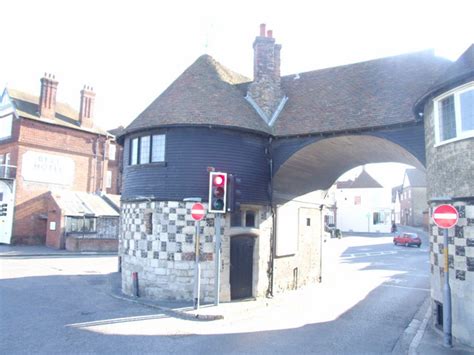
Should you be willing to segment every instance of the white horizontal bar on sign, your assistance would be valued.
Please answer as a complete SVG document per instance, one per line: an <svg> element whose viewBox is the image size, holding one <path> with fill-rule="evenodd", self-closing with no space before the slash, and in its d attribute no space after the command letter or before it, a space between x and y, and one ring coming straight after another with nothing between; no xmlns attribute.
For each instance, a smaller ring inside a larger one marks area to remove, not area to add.
<svg viewBox="0 0 474 355"><path fill-rule="evenodd" d="M435 213L433 216L434 218L439 219L456 219L457 217L458 216L454 213Z"/></svg>

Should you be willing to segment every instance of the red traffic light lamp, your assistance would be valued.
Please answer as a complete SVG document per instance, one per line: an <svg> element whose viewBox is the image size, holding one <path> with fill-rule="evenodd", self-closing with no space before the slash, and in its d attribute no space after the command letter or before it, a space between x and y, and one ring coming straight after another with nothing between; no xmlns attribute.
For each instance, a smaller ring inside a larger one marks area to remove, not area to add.
<svg viewBox="0 0 474 355"><path fill-rule="evenodd" d="M208 211L214 213L226 213L226 207L227 173L217 172L210 172L209 195L209 206Z"/></svg>

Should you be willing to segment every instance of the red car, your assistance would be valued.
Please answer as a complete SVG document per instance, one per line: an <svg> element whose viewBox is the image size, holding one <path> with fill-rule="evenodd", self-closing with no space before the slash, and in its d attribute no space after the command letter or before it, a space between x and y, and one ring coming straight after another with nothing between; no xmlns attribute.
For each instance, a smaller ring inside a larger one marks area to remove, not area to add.
<svg viewBox="0 0 474 355"><path fill-rule="evenodd" d="M394 245L401 245L408 246L415 245L419 248L421 245L421 240L416 233L401 233L401 234L393 238L393 241Z"/></svg>

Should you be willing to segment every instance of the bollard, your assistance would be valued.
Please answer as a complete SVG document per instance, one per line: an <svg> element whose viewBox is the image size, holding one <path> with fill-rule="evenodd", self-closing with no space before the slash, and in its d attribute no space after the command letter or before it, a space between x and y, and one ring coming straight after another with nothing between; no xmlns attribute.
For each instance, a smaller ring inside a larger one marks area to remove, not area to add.
<svg viewBox="0 0 474 355"><path fill-rule="evenodd" d="M120 256L118 256L118 272L121 273L122 271L122 257Z"/></svg>
<svg viewBox="0 0 474 355"><path fill-rule="evenodd" d="M136 272L132 272L133 290L133 296L135 297L139 297L138 279L138 273Z"/></svg>

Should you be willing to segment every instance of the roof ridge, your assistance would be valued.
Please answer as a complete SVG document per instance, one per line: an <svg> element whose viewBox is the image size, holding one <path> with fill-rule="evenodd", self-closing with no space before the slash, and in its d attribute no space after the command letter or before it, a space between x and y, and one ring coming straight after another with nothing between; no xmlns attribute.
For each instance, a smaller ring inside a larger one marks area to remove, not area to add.
<svg viewBox="0 0 474 355"><path fill-rule="evenodd" d="M326 67L307 71L303 72L299 72L282 76L282 78L295 78L295 75L298 79L302 75L328 70L341 69L353 66L362 65L368 64L376 62L381 61L398 58L413 56L427 55L429 54L434 57L437 57L434 53L434 49L425 49L420 51L398 54L390 56L376 58L355 62L344 64ZM442 57L438 57L444 59L451 62L450 60Z"/></svg>
<svg viewBox="0 0 474 355"><path fill-rule="evenodd" d="M228 83L232 85L236 85L252 81L245 76L225 66L211 56L212 55L205 54L199 57L196 62L203 59L210 63L215 70L218 75L223 81Z"/></svg>

